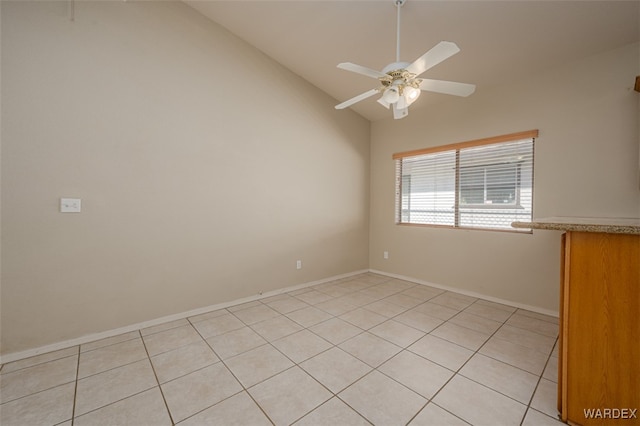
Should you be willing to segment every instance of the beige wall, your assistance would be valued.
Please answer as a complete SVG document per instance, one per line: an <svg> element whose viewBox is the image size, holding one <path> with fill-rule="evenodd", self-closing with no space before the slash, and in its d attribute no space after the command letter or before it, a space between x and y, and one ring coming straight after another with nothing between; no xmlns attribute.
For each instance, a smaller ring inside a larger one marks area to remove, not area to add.
<svg viewBox="0 0 640 426"><path fill-rule="evenodd" d="M408 227L394 225L394 163L391 158L392 153L533 129L540 131L535 148L534 217L559 216L640 217L640 193L637 182L638 164L638 94L632 90L635 77L640 73L640 46L634 44L533 76L514 76L514 81L499 87L479 87L474 95L465 99L452 99L435 110L413 110L408 118L400 121L386 120L372 124L371 165L370 265L372 269L411 277L433 283L512 302L557 312L558 298L560 232L536 231L532 234ZM385 250L389 252L389 260L382 259Z"/></svg>
<svg viewBox="0 0 640 426"><path fill-rule="evenodd" d="M635 75L640 74L639 45L632 45L496 87L480 87L471 98L447 100L431 111L413 107L409 118L369 123L351 111L334 111L335 101L179 2L76 2L75 21L67 19L67 2L2 2L1 114L2 146L0 354L12 354L273 290L368 268L551 311L557 310L559 232L541 231L529 234L400 227L394 224L394 166L391 153L536 128L540 130L536 151L535 215L640 216L640 193L638 189L638 94L631 89ZM59 197L83 198L81 214L59 214ZM303 260L303 270L294 269L297 259Z"/></svg>
<svg viewBox="0 0 640 426"><path fill-rule="evenodd" d="M368 268L369 122L352 112L333 110L334 100L180 2L75 2L75 22L68 20L67 2L2 2L2 222L1 353L9 354L290 286ZM59 197L82 198L81 214L60 214ZM295 269L297 259L304 261L302 270Z"/></svg>

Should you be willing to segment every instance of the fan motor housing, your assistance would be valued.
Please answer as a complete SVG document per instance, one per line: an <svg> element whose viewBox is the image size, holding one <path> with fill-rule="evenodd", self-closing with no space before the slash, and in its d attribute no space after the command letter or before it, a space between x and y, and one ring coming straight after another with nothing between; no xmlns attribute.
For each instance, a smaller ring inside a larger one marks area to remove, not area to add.
<svg viewBox="0 0 640 426"><path fill-rule="evenodd" d="M381 72L386 73L388 73L392 71L398 71L403 70L411 64L407 62L395 62L390 64L383 68Z"/></svg>
<svg viewBox="0 0 640 426"><path fill-rule="evenodd" d="M387 76L379 79L383 87L381 89L383 90L391 86L397 86L401 95L404 90L405 86L410 86L418 89L420 84L422 81L421 79L417 79L415 75L409 72L403 68L395 69L391 71L386 72ZM398 64L403 64L401 63L395 63Z"/></svg>

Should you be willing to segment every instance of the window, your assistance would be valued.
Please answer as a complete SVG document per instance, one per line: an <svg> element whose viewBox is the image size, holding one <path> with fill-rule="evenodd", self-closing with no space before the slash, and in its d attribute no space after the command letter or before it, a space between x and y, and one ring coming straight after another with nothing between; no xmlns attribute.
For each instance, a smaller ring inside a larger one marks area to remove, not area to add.
<svg viewBox="0 0 640 426"><path fill-rule="evenodd" d="M534 141L538 134L537 130L524 132L422 150L393 154L396 164L396 222L401 224L431 225L464 228L497 229L517 232L530 231L510 227L513 221L532 221Z"/></svg>

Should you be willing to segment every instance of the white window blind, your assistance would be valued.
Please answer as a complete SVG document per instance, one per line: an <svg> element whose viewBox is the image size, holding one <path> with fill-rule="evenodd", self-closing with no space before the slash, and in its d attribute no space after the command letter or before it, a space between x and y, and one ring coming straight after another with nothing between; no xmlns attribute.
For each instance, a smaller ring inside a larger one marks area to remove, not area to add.
<svg viewBox="0 0 640 426"><path fill-rule="evenodd" d="M466 228L473 228L530 232L526 230L512 228L511 223L515 221L531 221L533 206L533 177L534 141L538 134L537 130L512 134L427 149L394 154L396 162L396 222L400 224L430 225Z"/></svg>

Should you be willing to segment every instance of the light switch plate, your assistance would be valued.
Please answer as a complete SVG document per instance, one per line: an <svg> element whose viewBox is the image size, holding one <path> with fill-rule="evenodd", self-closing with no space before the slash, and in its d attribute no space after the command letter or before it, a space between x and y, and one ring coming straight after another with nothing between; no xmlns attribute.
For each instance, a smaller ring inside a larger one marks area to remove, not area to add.
<svg viewBox="0 0 640 426"><path fill-rule="evenodd" d="M81 213L81 199L69 198L60 198L60 212L65 213Z"/></svg>

